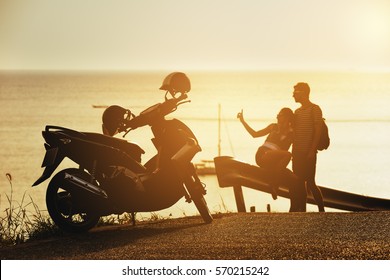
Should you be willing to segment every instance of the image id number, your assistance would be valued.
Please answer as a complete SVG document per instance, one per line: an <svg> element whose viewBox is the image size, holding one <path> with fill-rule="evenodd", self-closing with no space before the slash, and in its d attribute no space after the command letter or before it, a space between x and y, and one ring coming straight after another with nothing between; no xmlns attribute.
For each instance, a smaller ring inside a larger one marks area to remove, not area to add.
<svg viewBox="0 0 390 280"><path fill-rule="evenodd" d="M267 267L216 267L216 274L217 276L222 275L220 276L227 275L251 275L264 276L268 276L269 274L269 268Z"/></svg>

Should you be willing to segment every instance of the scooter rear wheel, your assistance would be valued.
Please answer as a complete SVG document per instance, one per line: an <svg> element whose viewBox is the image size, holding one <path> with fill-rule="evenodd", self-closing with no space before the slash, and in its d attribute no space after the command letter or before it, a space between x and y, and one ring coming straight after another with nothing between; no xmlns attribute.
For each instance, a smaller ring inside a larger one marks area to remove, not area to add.
<svg viewBox="0 0 390 280"><path fill-rule="evenodd" d="M90 175L77 169L71 168L63 170L56 174L50 182L46 194L46 204L50 216L58 227L64 231L74 233L78 233L85 232L94 227L98 223L100 216L92 211L84 209L80 202L77 201L76 196L67 186L67 182L65 180L65 173L72 174L77 176L86 180L90 180Z"/></svg>

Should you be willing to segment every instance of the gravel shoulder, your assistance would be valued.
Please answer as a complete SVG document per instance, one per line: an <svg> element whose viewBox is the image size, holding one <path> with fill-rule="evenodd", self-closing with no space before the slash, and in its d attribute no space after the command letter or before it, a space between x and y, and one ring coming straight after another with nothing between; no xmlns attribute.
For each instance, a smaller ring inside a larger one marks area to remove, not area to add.
<svg viewBox="0 0 390 280"><path fill-rule="evenodd" d="M204 224L200 217L191 217L163 220L155 222L141 223L135 226L113 226L96 228L85 234L69 235L24 243L19 245L0 248L0 256L2 260L12 259L17 260L128 260L146 260L150 259L169 260L175 259L192 260L212 259L217 260L232 260L236 259L247 260L259 259L292 260L325 260L329 259L340 260L346 259L353 260L390 260L390 212L378 212L338 213L330 213L237 213L217 215L212 224Z"/></svg>

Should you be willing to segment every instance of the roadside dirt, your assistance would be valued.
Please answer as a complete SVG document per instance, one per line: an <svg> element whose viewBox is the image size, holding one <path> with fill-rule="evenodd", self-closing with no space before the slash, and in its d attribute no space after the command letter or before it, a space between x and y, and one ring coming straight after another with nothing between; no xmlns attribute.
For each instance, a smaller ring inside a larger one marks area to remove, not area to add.
<svg viewBox="0 0 390 280"><path fill-rule="evenodd" d="M68 259L106 260L153 259L168 260L173 259L214 259L218 260L227 259L278 259L339 259L390 259L390 212L363 212L359 213L257 213L227 214L216 216L212 224L204 224L200 217L192 217L163 220L156 222L145 223L134 226L113 226L97 228L85 234L69 235L37 241L32 241L20 245L0 248L0 255L2 260L11 259L23 260Z"/></svg>

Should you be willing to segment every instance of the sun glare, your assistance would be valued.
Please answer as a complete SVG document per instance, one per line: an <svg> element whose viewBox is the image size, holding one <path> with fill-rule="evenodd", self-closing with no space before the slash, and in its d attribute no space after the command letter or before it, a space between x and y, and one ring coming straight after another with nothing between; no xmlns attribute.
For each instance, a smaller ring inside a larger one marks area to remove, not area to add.
<svg viewBox="0 0 390 280"><path fill-rule="evenodd" d="M369 42L373 45L387 45L390 40L390 11L385 11L373 11L370 13L368 12L362 20L362 36Z"/></svg>
<svg viewBox="0 0 390 280"><path fill-rule="evenodd" d="M347 26L348 30L346 35L352 48L356 50L364 59L377 61L381 59L389 56L390 44L390 5L385 2L382 6L378 5L357 5L351 12L351 17L347 18L348 22Z"/></svg>

